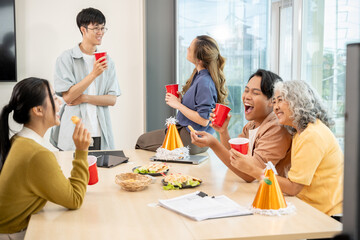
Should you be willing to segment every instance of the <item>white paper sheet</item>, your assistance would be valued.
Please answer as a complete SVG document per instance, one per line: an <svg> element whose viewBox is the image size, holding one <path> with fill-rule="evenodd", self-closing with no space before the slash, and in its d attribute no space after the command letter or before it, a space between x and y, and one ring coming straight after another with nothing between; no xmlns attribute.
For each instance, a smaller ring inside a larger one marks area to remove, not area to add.
<svg viewBox="0 0 360 240"><path fill-rule="evenodd" d="M205 196L207 197L202 197L198 195L199 191L193 193L184 195L179 197L165 200L159 200L160 206L164 207L186 216L198 221L201 221L207 219L226 217L234 216L249 215L253 213L247 208L241 206L235 202L224 195L213 197Z"/></svg>

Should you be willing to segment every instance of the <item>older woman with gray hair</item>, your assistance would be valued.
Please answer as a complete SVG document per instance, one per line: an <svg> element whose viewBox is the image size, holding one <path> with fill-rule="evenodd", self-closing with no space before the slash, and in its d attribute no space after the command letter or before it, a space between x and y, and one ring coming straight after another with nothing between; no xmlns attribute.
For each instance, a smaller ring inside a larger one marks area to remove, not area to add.
<svg viewBox="0 0 360 240"><path fill-rule="evenodd" d="M279 184L283 192L289 195L295 195L304 201L321 211L330 216L338 215L342 213L343 192L343 167L344 157L339 145L334 135L329 128L332 122L321 102L317 93L304 81L288 81L275 83L275 93L273 99L273 107L280 124L285 125L293 135L291 154L291 167L286 178L277 176ZM231 150L231 160L234 165L243 165L247 162L242 161L241 154L234 150ZM263 170L249 166L247 170L248 174L258 179L262 179L263 174Z"/></svg>

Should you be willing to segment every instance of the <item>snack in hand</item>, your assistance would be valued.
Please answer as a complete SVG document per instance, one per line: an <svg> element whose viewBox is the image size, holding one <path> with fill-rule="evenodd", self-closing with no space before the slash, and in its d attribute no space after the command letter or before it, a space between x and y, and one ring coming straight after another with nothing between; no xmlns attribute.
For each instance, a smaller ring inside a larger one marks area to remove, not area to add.
<svg viewBox="0 0 360 240"><path fill-rule="evenodd" d="M194 128L190 125L188 125L188 127L191 132L195 132Z"/></svg>
<svg viewBox="0 0 360 240"><path fill-rule="evenodd" d="M71 119L74 124L77 124L80 120L80 118L76 116L72 116Z"/></svg>

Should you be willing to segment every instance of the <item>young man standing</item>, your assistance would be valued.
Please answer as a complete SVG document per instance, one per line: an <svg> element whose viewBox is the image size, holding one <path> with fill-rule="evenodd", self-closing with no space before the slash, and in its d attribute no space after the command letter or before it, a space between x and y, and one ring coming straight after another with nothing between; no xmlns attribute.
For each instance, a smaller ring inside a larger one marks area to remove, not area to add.
<svg viewBox="0 0 360 240"><path fill-rule="evenodd" d="M72 133L75 126L71 121L71 117L75 115L81 118L86 127L90 131L93 138L93 145L88 149L114 149L114 142L108 106L113 106L116 102L116 98L120 95L120 91L116 74L114 62L108 55L95 61L94 53L98 52L96 46L101 45L102 39L107 29L105 26L106 22L105 17L100 10L92 8L88 8L82 10L77 16L77 24L82 35L82 42L78 44L73 48L64 52L56 61L54 86L57 94L63 97L65 104L60 112L61 119L61 123L59 127L52 129L51 140L53 145L62 150L71 150L75 149L72 139Z"/></svg>

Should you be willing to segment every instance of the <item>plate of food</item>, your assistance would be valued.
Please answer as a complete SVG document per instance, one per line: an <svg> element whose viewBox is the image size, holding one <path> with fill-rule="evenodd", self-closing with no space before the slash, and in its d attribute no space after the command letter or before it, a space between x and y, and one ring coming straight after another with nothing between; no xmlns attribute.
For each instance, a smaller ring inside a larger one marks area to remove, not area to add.
<svg viewBox="0 0 360 240"><path fill-rule="evenodd" d="M133 172L136 173L147 175L156 176L160 176L167 173L169 170L169 166L165 163L150 163L148 164L143 166L139 166L132 169Z"/></svg>
<svg viewBox="0 0 360 240"><path fill-rule="evenodd" d="M193 188L199 186L202 182L202 180L198 178L183 174L177 173L176 174L172 174L167 176L162 179L163 187L163 189L168 190L176 189L189 188Z"/></svg>

